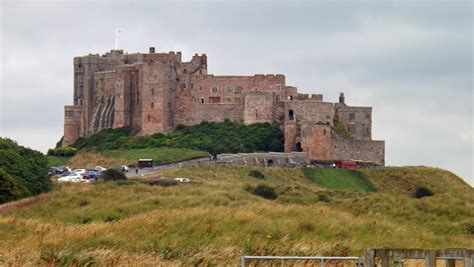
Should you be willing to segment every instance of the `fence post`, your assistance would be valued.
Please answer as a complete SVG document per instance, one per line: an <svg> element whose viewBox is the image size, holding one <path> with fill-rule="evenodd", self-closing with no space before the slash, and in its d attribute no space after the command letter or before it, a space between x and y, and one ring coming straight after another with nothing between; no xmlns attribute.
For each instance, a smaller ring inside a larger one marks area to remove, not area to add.
<svg viewBox="0 0 474 267"><path fill-rule="evenodd" d="M241 267L245 267L245 256L241 256Z"/></svg>
<svg viewBox="0 0 474 267"><path fill-rule="evenodd" d="M373 249L368 249L367 251L366 249L365 260L365 267L374 267L375 254L375 250Z"/></svg>
<svg viewBox="0 0 474 267"><path fill-rule="evenodd" d="M434 250L431 250L427 251L425 259L425 266L428 267L436 267L436 251Z"/></svg>

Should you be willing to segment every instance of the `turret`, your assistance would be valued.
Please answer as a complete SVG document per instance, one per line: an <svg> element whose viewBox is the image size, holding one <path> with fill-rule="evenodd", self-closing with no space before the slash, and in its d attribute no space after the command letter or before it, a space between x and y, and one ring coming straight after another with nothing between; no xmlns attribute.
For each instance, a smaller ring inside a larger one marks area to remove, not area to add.
<svg viewBox="0 0 474 267"><path fill-rule="evenodd" d="M345 105L345 100L344 93L342 92L340 92L339 100L339 104L344 105Z"/></svg>

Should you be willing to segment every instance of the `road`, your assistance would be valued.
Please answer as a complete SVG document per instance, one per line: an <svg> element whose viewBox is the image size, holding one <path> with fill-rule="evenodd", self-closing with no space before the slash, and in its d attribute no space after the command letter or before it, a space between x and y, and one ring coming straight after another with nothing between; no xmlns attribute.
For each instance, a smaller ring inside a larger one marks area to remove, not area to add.
<svg viewBox="0 0 474 267"><path fill-rule="evenodd" d="M131 168L128 170L130 171L126 173L127 178L133 178L159 172L165 170L178 168L186 166L194 165L211 164L216 162L214 161L210 161L208 157L204 157L206 158L201 158L185 161L169 164L155 166L151 168L143 168L141 169Z"/></svg>

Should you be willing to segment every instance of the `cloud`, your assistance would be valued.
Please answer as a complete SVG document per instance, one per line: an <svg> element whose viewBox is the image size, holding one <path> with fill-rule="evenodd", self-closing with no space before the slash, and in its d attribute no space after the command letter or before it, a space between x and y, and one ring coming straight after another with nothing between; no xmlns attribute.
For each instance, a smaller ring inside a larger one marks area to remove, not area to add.
<svg viewBox="0 0 474 267"><path fill-rule="evenodd" d="M387 163L393 165L424 165L439 166L453 171L474 184L472 169L473 136L472 131L473 46L472 3L468 2L322 2L173 2L123 1L119 3L104 1L46 2L2 1L1 6L1 54L0 135L5 135L43 151L54 145L62 133L63 106L72 103L72 57L93 53L103 53L114 47L115 29L125 30L120 37L120 47L129 52L147 51L148 46L155 46L158 51L183 51L183 59L188 59L195 53L207 53L210 73L243 75L258 73L284 73L288 84L298 86L300 91L310 93L323 93L326 101L336 101L339 91L345 91L348 104L374 106L374 138L387 140Z"/></svg>

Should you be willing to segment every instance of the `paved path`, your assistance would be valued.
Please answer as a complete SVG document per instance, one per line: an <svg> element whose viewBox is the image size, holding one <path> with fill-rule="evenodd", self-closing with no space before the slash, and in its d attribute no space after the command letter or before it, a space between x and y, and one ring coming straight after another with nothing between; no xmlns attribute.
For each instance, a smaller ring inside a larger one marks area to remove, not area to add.
<svg viewBox="0 0 474 267"><path fill-rule="evenodd" d="M157 173L164 170L173 169L187 166L196 165L212 164L216 162L214 161L210 161L208 156L204 158L201 158L190 160L174 163L162 165L155 166L151 168L146 168L138 169L138 173L136 172L136 168L131 168L130 167L129 172L126 173L127 178L132 178L146 175L148 174Z"/></svg>

